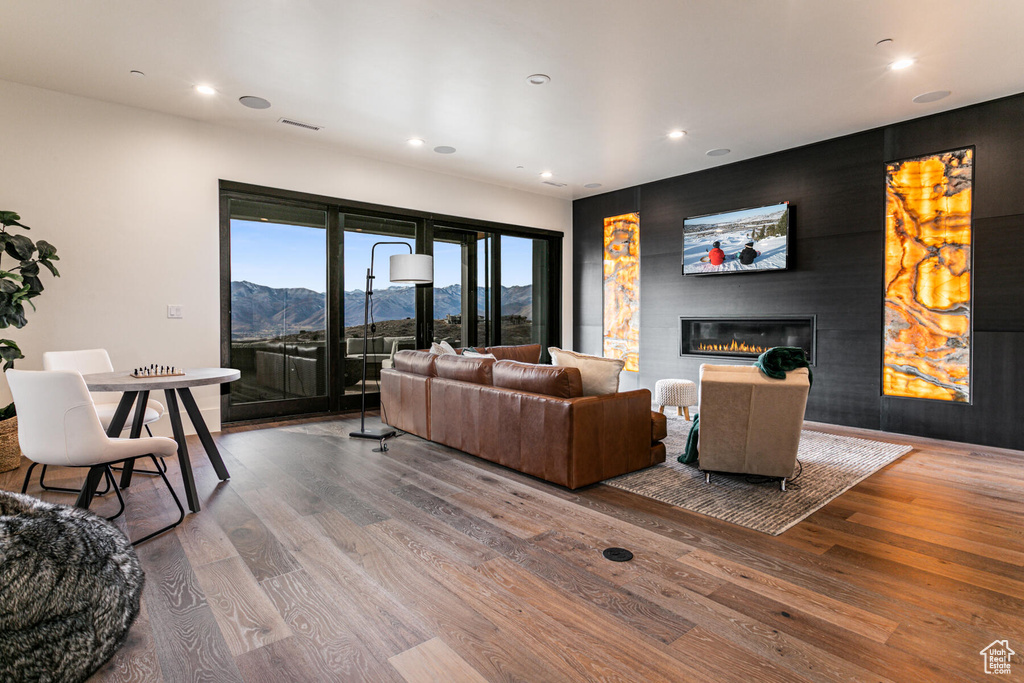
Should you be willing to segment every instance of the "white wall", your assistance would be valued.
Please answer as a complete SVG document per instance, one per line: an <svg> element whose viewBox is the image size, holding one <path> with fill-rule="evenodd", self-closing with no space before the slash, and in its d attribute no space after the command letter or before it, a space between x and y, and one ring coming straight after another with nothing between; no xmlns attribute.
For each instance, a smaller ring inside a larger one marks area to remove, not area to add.
<svg viewBox="0 0 1024 683"><path fill-rule="evenodd" d="M386 205L542 228L565 232L563 274L563 342L571 347L571 202L274 138L241 132L191 120L0 81L0 210L18 211L34 239L45 239L58 247L60 279L42 276L46 287L23 330L5 329L0 335L17 341L27 357L17 367L39 370L43 351L105 346L120 369L151 362L188 366L219 366L219 227L218 180L223 179ZM219 429L219 396L216 388L203 388L195 393L212 429ZM183 305L184 320L166 319L166 304ZM0 383L0 402L10 401L6 383Z"/></svg>

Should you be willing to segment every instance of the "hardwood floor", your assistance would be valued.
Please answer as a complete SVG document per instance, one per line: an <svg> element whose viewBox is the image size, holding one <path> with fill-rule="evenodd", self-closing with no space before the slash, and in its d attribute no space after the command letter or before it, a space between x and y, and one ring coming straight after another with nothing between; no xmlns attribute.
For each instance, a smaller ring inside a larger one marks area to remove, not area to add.
<svg viewBox="0 0 1024 683"><path fill-rule="evenodd" d="M233 478L221 484L193 437L189 442L203 509L174 530L137 548L146 576L143 609L125 646L93 681L734 681L948 681L984 679L980 649L999 638L1024 653L1024 453L888 435L889 440L913 443L915 450L860 484L780 537L767 536L602 485L571 492L416 438L402 435L385 454L372 451L377 443L347 438L354 421L320 421L231 430L215 436ZM127 495L127 522L118 522L135 538L174 514L170 497L154 477L137 476ZM609 563L599 551L621 545L636 553L630 563ZM0 476L0 487L20 491L24 467ZM879 434L815 424L817 429L871 438ZM80 473L56 469L51 481L75 483ZM43 499L72 502L70 495L43 493ZM96 500L95 511L113 510L112 500ZM35 477L29 493L40 495ZM1013 674L1024 674L1019 657ZM173 463L171 479L181 485Z"/></svg>

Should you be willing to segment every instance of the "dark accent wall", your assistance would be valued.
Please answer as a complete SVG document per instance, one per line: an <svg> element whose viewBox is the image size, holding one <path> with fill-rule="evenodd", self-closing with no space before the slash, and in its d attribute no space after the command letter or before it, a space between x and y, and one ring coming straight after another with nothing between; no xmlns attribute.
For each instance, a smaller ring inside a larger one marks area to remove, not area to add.
<svg viewBox="0 0 1024 683"><path fill-rule="evenodd" d="M680 316L817 314L817 359L806 417L810 420L1024 450L1024 247L1024 94L1011 97L573 202L574 336L577 351L600 355L602 326L602 219L637 210L640 214L641 252L641 325L639 386L653 388L656 379L670 377L697 379L700 362L729 362L681 358L678 353ZM881 396L883 261L886 162L967 146L975 146L973 221L973 402L969 405ZM685 278L681 275L682 222L685 217L782 202L793 204L789 271Z"/></svg>

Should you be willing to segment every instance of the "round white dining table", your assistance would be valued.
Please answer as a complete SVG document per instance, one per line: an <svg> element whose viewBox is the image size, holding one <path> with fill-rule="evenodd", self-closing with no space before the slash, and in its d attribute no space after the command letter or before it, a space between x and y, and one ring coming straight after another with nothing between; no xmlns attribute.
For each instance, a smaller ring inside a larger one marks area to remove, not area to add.
<svg viewBox="0 0 1024 683"><path fill-rule="evenodd" d="M113 438L120 436L134 403L136 407L130 432L131 438L138 438L141 434L148 396L151 391L163 390L174 438L178 445L178 458L189 509L197 513L200 508L186 442L178 401L179 396L204 449L220 480L225 481L230 477L190 389L197 386L223 384L240 379L240 370L228 368L184 368L184 375L157 377L133 377L130 371L120 371L88 374L83 377L90 391L124 392L106 434ZM121 489L130 486L135 461L129 460L123 467L120 483Z"/></svg>

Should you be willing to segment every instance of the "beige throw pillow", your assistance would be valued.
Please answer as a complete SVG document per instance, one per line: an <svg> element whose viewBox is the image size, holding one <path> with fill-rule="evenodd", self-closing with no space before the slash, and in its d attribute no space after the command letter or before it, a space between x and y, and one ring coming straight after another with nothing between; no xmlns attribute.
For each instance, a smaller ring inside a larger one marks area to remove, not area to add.
<svg viewBox="0 0 1024 683"><path fill-rule="evenodd" d="M439 342L441 343L433 342L429 351L431 354L438 355L458 355L454 348L446 341Z"/></svg>
<svg viewBox="0 0 1024 683"><path fill-rule="evenodd" d="M548 350L552 360L552 365L578 368L581 374L583 395L588 396L609 394L618 392L620 374L624 366L624 360L605 358L578 353L550 346Z"/></svg>
<svg viewBox="0 0 1024 683"><path fill-rule="evenodd" d="M497 357L493 354L489 353L481 353L475 350L476 349L467 348L462 350L462 354L464 357L485 358L489 358L494 359Z"/></svg>

